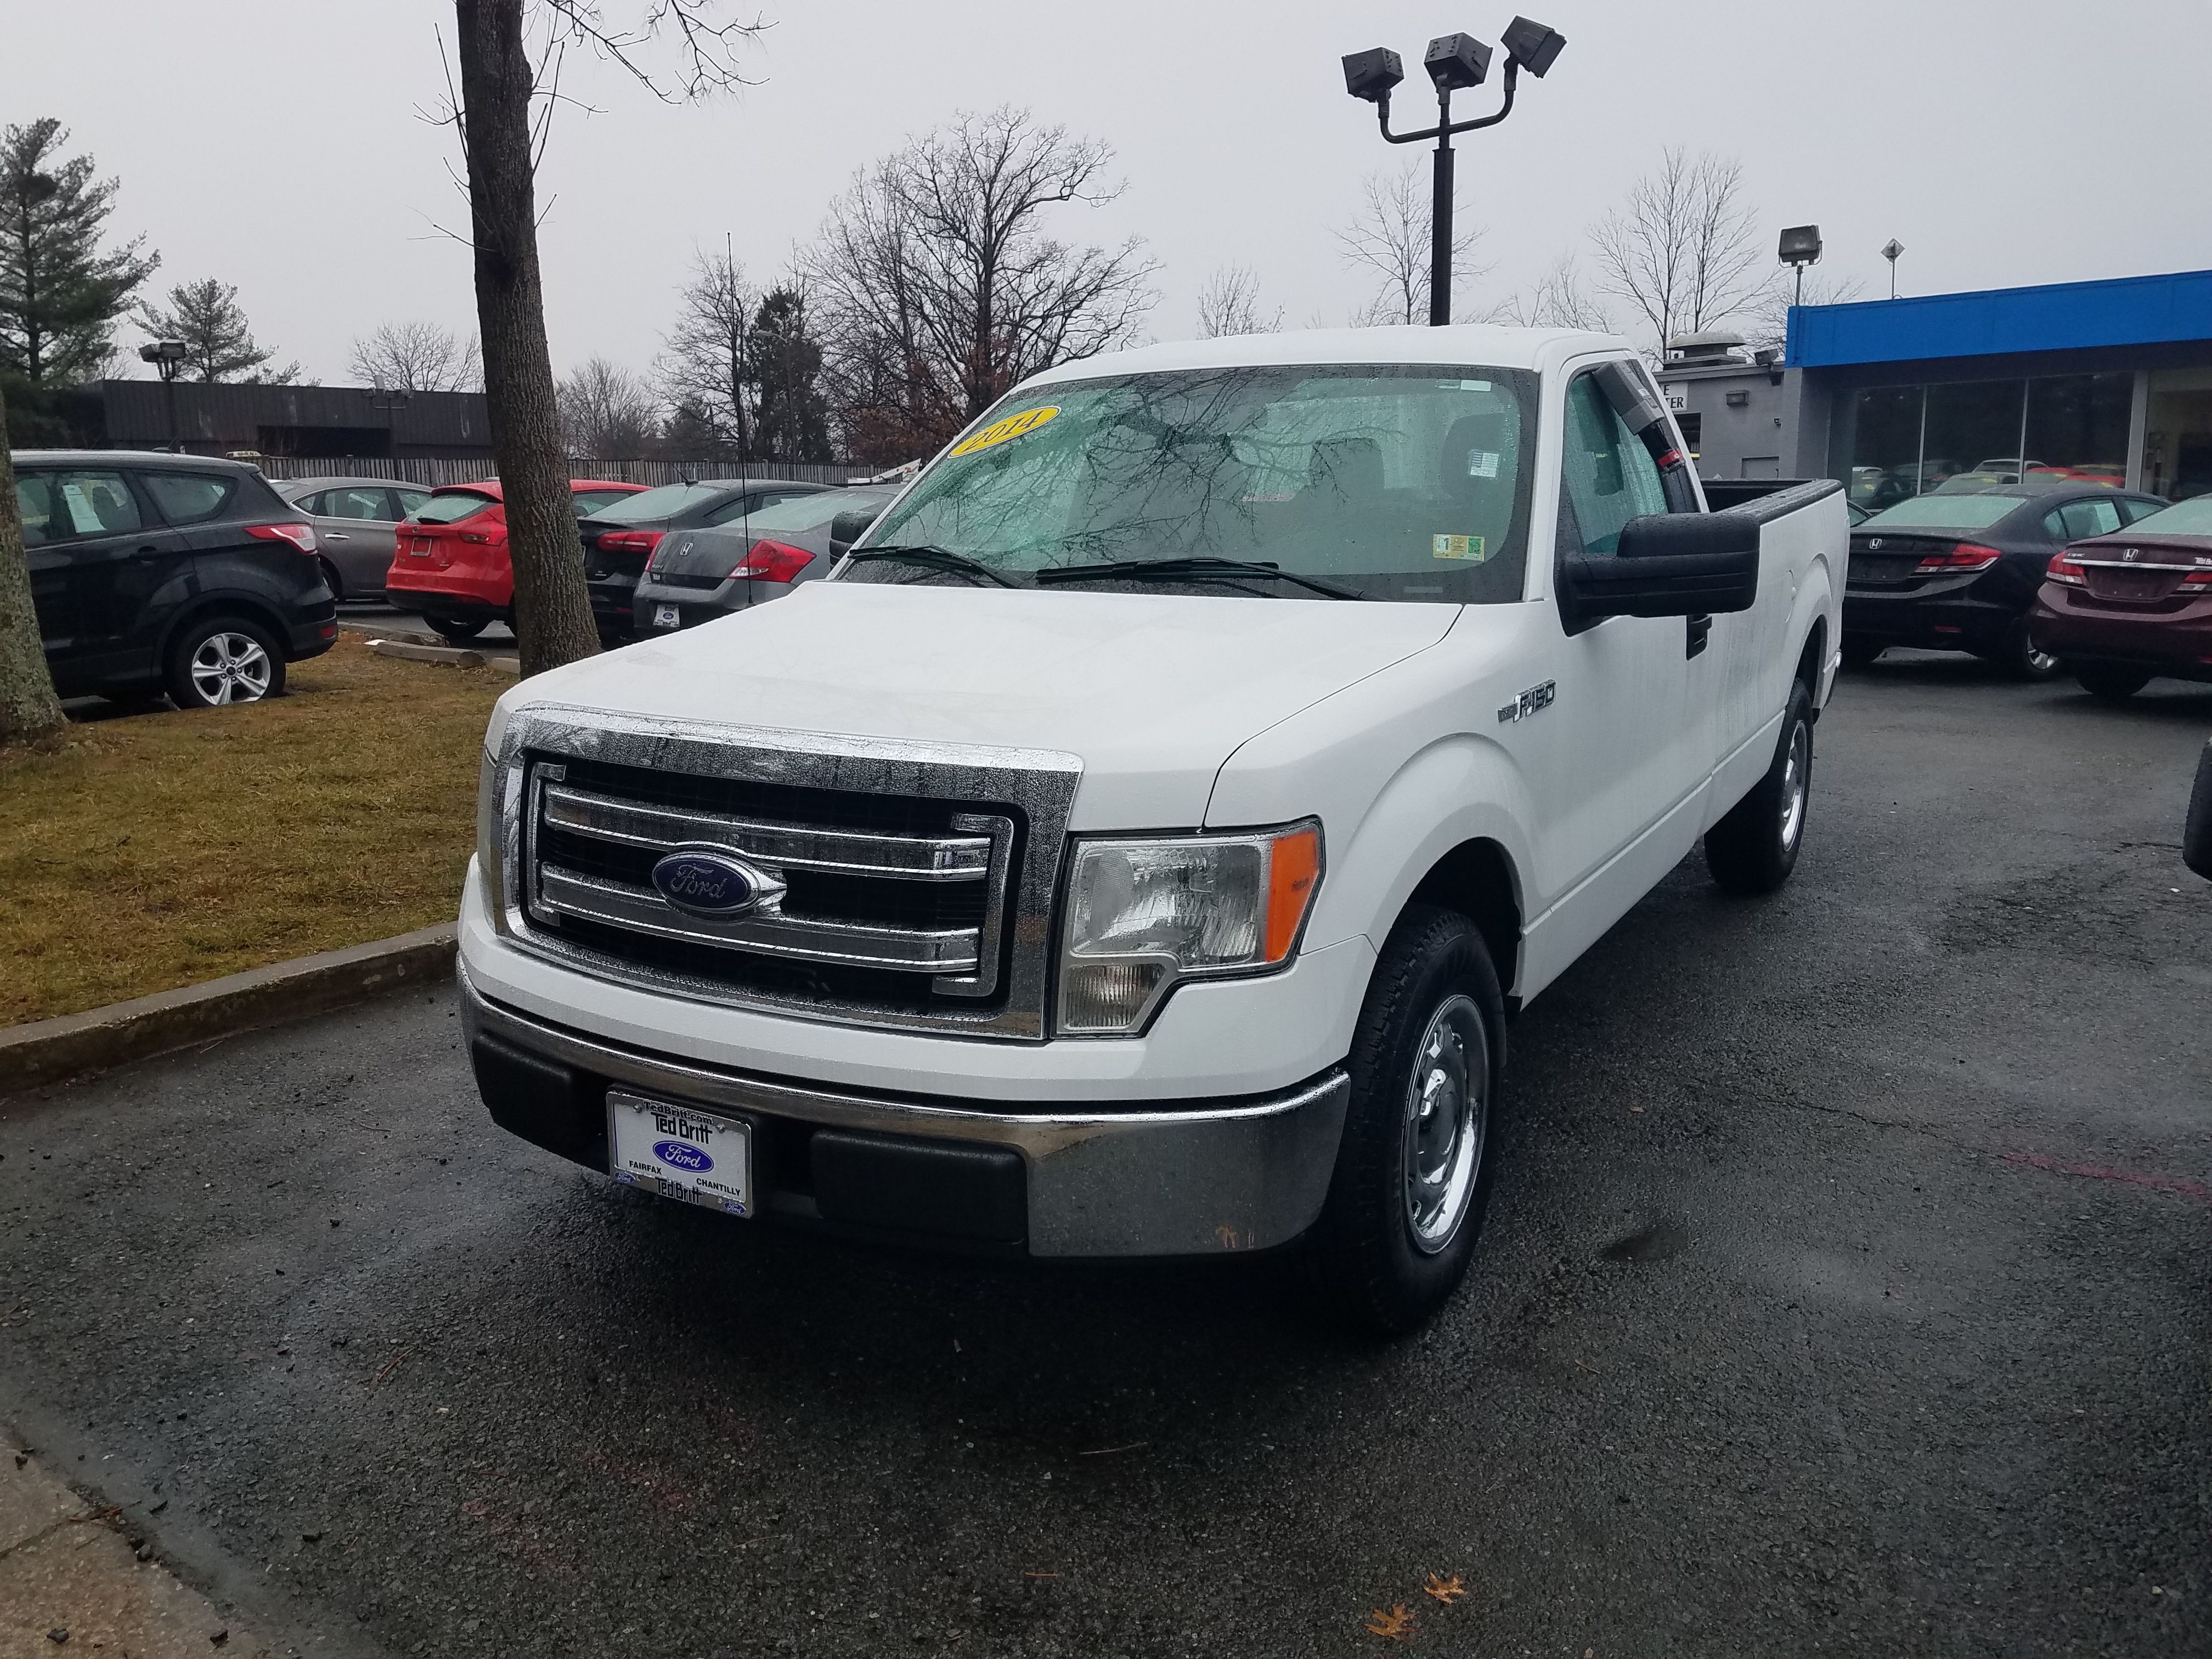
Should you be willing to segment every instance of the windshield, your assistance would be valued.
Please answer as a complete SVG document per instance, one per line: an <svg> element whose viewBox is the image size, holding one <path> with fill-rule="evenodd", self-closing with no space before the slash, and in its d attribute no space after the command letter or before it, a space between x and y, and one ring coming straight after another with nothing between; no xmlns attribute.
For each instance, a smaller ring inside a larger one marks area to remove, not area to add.
<svg viewBox="0 0 2212 1659"><path fill-rule="evenodd" d="M2141 518L2129 527L2131 533L2201 536L2212 537L2212 494L2185 500Z"/></svg>
<svg viewBox="0 0 2212 1659"><path fill-rule="evenodd" d="M1018 582L1043 569L1134 559L1232 558L1272 564L1372 598L1466 603L1516 602L1522 596L1534 416L1534 375L1483 367L1267 367L1152 374L1054 386L1009 397L930 469L865 538L864 547L927 546L975 561ZM959 574L887 560L849 565L838 580L881 582L961 581ZM1224 592L1246 578L1190 574L1174 583L1196 592ZM1318 597L1290 583L1266 582L1249 591L1284 598Z"/></svg>
<svg viewBox="0 0 2212 1659"><path fill-rule="evenodd" d="M416 522L428 525L444 525L457 522L496 503L493 498L472 491L457 490L451 492L439 491L421 504L412 515Z"/></svg>
<svg viewBox="0 0 2212 1659"><path fill-rule="evenodd" d="M754 532L806 531L826 524L842 512L879 508L891 493L883 489L820 491L793 496L742 516L727 520L720 528Z"/></svg>
<svg viewBox="0 0 2212 1659"><path fill-rule="evenodd" d="M1860 531L1876 532L1883 530L1929 528L1972 530L1986 528L2022 506L2023 497L2014 495L1949 495L1930 494L1903 501L1871 516L1857 527Z"/></svg>
<svg viewBox="0 0 2212 1659"><path fill-rule="evenodd" d="M722 488L699 484L678 483L650 489L641 493L624 495L591 515L597 522L630 523L674 517L701 501L724 494Z"/></svg>

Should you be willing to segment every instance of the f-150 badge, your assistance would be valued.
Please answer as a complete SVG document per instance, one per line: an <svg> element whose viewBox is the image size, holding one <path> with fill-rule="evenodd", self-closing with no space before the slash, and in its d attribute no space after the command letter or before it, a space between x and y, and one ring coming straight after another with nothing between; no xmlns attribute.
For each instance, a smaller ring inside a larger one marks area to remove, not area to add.
<svg viewBox="0 0 2212 1659"><path fill-rule="evenodd" d="M1526 718L1551 705L1555 699L1556 682L1547 681L1519 694L1516 699L1500 707L1498 717L1499 723L1512 723Z"/></svg>

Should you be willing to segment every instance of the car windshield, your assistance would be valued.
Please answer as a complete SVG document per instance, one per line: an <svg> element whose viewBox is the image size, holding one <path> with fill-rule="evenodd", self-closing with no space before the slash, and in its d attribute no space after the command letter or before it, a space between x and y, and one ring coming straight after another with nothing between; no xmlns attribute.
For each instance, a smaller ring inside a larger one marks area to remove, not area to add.
<svg viewBox="0 0 2212 1659"><path fill-rule="evenodd" d="M744 532L801 532L827 524L841 513L880 507L890 494L882 489L819 491L790 497L738 518L732 518L720 526L723 530Z"/></svg>
<svg viewBox="0 0 2212 1659"><path fill-rule="evenodd" d="M2203 536L2212 537L2212 495L2204 495L2175 503L2136 520L2129 529L2130 534Z"/></svg>
<svg viewBox="0 0 2212 1659"><path fill-rule="evenodd" d="M1980 494L1930 495L1906 500L1872 515L1856 528L1862 532L1929 528L1965 531L1987 528L2022 506L2021 495Z"/></svg>
<svg viewBox="0 0 2212 1659"><path fill-rule="evenodd" d="M1126 560L1237 559L1270 565L1369 598L1460 603L1516 601L1521 599L1534 428L1534 376L1527 371L1476 367L1262 367L1151 374L1051 386L1008 397L933 465L865 538L865 548L919 546L961 556L1024 586L1042 571ZM960 581L958 573L885 560L851 564L838 579L875 582ZM1216 593L1251 580L1234 573L1187 573L1172 585ZM1282 598L1322 597L1293 583L1262 580L1247 591Z"/></svg>
<svg viewBox="0 0 2212 1659"><path fill-rule="evenodd" d="M596 523L632 523L672 518L695 505L725 493L721 487L694 483L679 483L653 488L637 494L627 495L591 514Z"/></svg>
<svg viewBox="0 0 2212 1659"><path fill-rule="evenodd" d="M472 490L439 491L421 504L412 515L416 523L429 525L444 525L456 522L495 504L494 498Z"/></svg>

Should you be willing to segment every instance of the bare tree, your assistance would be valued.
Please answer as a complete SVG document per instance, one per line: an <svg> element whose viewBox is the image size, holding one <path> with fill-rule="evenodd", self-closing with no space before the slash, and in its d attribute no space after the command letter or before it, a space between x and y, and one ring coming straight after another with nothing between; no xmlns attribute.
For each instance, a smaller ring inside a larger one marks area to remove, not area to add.
<svg viewBox="0 0 2212 1659"><path fill-rule="evenodd" d="M1747 339L1755 348L1783 348L1786 343L1788 313L1795 300L1796 289L1793 272L1778 270L1743 308ZM1804 285L1802 303L1809 306L1845 303L1861 297L1865 288L1861 279L1834 276L1818 271L1808 271Z"/></svg>
<svg viewBox="0 0 2212 1659"><path fill-rule="evenodd" d="M1418 162L1409 162L1395 173L1376 171L1362 179L1360 205L1351 224L1335 230L1345 263L1371 271L1379 281L1375 294L1352 318L1355 326L1425 323L1430 307L1433 217L1431 191ZM1455 210L1451 258L1454 294L1490 268L1473 264L1469 257L1483 234L1478 228L1462 228Z"/></svg>
<svg viewBox="0 0 2212 1659"><path fill-rule="evenodd" d="M1609 212L1590 233L1600 289L1628 303L1650 332L1650 349L1662 355L1668 340L1680 334L1704 331L1741 310L1765 281L1753 213L1741 198L1741 167L1738 161L1707 153L1692 159L1680 148L1665 150L1658 170L1635 183L1623 205Z"/></svg>
<svg viewBox="0 0 2212 1659"><path fill-rule="evenodd" d="M677 323L664 337L665 350L655 365L654 380L663 398L672 406L688 408L711 425L718 446L728 446L741 464L751 456L754 397L750 384L748 339L759 299L726 244L720 255L695 252L692 276L680 294Z"/></svg>
<svg viewBox="0 0 2212 1659"><path fill-rule="evenodd" d="M1110 203L1121 188L1106 177L1113 153L1107 144L1038 125L1029 112L1004 106L986 115L963 113L860 173L834 207L806 265L823 325L830 389L849 446L864 459L899 459L931 450L1022 379L1059 362L1085 357L1126 342L1157 297L1148 285L1156 266L1133 237L1115 248L1069 246L1048 234L1047 220L1056 208Z"/></svg>
<svg viewBox="0 0 2212 1659"><path fill-rule="evenodd" d="M350 344L349 372L371 386L385 391L448 392L474 389L482 384L480 355L476 342L429 320L381 324L367 337L356 337Z"/></svg>
<svg viewBox="0 0 2212 1659"><path fill-rule="evenodd" d="M1284 310L1279 306L1270 318L1261 317L1258 275L1252 268L1234 263L1216 269L1197 298L1200 337L1209 338L1271 331L1280 329Z"/></svg>
<svg viewBox="0 0 2212 1659"><path fill-rule="evenodd" d="M1610 332L1614 325L1601 301L1589 291L1573 252L1564 253L1541 275L1528 293L1514 295L1495 308L1486 319L1527 327L1565 328Z"/></svg>
<svg viewBox="0 0 2212 1659"><path fill-rule="evenodd" d="M617 64L665 102L702 97L741 82L735 53L760 26L713 21L719 0L640 0L642 21L627 31L609 24L596 0L454 0L460 82L449 118L459 125L466 164L476 295L494 451L503 487L514 580L515 624L522 672L527 675L592 654L598 649L574 517L546 332L536 228L535 164L558 93L559 66L568 46L586 46ZM641 52L657 34L672 40L678 64L664 82L646 66Z"/></svg>
<svg viewBox="0 0 2212 1659"><path fill-rule="evenodd" d="M23 527L8 445L0 442L0 744L50 739L66 727L65 717L58 699L45 653L28 574ZM0 386L0 434L6 430L4 388Z"/></svg>
<svg viewBox="0 0 2212 1659"><path fill-rule="evenodd" d="M603 357L593 356L557 384L555 392L568 457L635 459L646 454L657 439L660 424L657 403L644 380L634 372Z"/></svg>

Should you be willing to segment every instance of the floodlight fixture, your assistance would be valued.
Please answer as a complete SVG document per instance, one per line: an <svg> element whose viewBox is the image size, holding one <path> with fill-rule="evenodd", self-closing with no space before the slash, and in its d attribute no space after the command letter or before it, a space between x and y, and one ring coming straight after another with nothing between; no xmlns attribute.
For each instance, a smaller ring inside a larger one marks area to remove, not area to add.
<svg viewBox="0 0 2212 1659"><path fill-rule="evenodd" d="M1424 58L1424 66L1439 93L1477 87L1486 79L1492 48L1474 37L1461 32L1433 39L1429 44Z"/></svg>
<svg viewBox="0 0 2212 1659"><path fill-rule="evenodd" d="M1523 16L1516 15L1505 29L1502 40L1510 62L1520 65L1539 79L1543 77L1566 44L1565 37L1553 29Z"/></svg>
<svg viewBox="0 0 2212 1659"><path fill-rule="evenodd" d="M174 372L174 366L183 362L189 355L189 348L185 343L179 340L161 340L142 346L139 354L142 360L157 365L165 375Z"/></svg>
<svg viewBox="0 0 2212 1659"><path fill-rule="evenodd" d="M1379 47L1344 56L1342 62L1347 92L1352 96L1371 102L1386 103L1393 89L1405 78L1400 55L1387 48Z"/></svg>
<svg viewBox="0 0 2212 1659"><path fill-rule="evenodd" d="M1779 262L1799 267L1819 262L1824 250L1818 225L1805 225L1786 228L1780 233L1778 256Z"/></svg>

